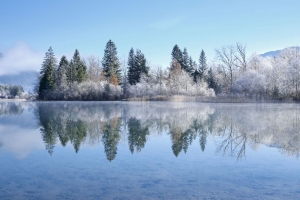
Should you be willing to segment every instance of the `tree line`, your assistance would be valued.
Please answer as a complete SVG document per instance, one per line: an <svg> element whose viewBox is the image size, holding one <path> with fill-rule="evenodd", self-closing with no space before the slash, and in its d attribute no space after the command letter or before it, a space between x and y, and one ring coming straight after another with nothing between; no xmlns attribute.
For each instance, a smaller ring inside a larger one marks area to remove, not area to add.
<svg viewBox="0 0 300 200"><path fill-rule="evenodd" d="M185 47L183 54L177 45L174 46L172 53L172 59L170 67L164 70L161 68L151 69L145 56L140 49L130 49L127 61L127 67L122 66L121 61L117 54L117 48L113 41L109 40L106 44L101 62L95 56L91 56L86 60L81 58L77 48L72 58L69 62L64 55L58 63L55 57L53 49L50 47L45 56L41 69L36 90L38 94L38 99L43 100L114 100L123 98L142 97L165 97L174 95L199 96L214 96L213 83L205 73L207 66L205 54L203 49L199 60L201 62L199 66L188 54Z"/></svg>
<svg viewBox="0 0 300 200"><path fill-rule="evenodd" d="M20 98L22 94L23 92L24 94L24 90L22 86L18 85L1 85L0 83L0 98Z"/></svg>
<svg viewBox="0 0 300 200"><path fill-rule="evenodd" d="M176 43L171 52L171 60L170 65L166 68L149 66L146 58L140 49L131 48L128 54L127 63L121 61L117 54L117 48L114 42L109 40L106 45L104 50L104 54L101 61L96 56L91 56L86 59L81 58L79 51L75 50L73 57L69 62L63 55L58 64L51 46L46 54L41 69L36 90L38 94L38 99L43 100L112 100L132 98L161 99L167 99L172 96L203 97L242 97L256 99L260 100L265 99L284 99L291 98L298 101L300 97L299 84L300 61L299 47L284 49L280 54L275 57L262 57L256 53L247 58L246 51L246 46L239 43L232 45L224 46L215 50L216 55L214 61L208 62L204 50L201 50L197 63L189 54L185 47L182 51Z"/></svg>

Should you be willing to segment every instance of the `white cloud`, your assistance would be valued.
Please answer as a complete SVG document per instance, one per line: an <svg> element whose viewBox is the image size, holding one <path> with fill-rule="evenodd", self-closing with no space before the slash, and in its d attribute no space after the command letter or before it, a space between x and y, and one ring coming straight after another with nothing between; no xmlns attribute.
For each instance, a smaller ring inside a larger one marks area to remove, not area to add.
<svg viewBox="0 0 300 200"><path fill-rule="evenodd" d="M2 53L2 58L0 58L0 75L9 74L18 74L19 72L31 70L38 71L40 70L42 62L44 57L44 53L40 52L37 52L33 50L28 46L24 43L19 43L14 46L5 50Z"/></svg>
<svg viewBox="0 0 300 200"><path fill-rule="evenodd" d="M25 158L33 152L37 150L44 149L45 149L45 146L41 137L41 132L40 134L39 129L28 129L20 128L13 126L1 126L0 124L0 152L3 148L4 151L9 152L14 154L16 158L20 159L24 159Z"/></svg>

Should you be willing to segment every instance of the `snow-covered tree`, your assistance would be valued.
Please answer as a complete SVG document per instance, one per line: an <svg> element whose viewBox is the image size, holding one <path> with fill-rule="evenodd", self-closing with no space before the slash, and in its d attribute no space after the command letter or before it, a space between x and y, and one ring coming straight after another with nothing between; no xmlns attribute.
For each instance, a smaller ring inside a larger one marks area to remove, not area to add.
<svg viewBox="0 0 300 200"><path fill-rule="evenodd" d="M181 66L182 64L182 69L189 73L192 73L193 71L193 66L190 65L190 58L192 57L189 57L188 53L186 48L184 48L184 50L182 54L182 62Z"/></svg>
<svg viewBox="0 0 300 200"><path fill-rule="evenodd" d="M88 75L88 79L92 81L93 82L104 81L104 74L101 68L99 58L96 57L92 55L87 58L88 62L88 69L87 71Z"/></svg>
<svg viewBox="0 0 300 200"><path fill-rule="evenodd" d="M260 98L264 96L266 91L266 79L264 75L260 74L256 71L252 70L250 70L244 73L244 74L235 81L232 89L234 92L242 94L248 97L258 97Z"/></svg>
<svg viewBox="0 0 300 200"><path fill-rule="evenodd" d="M59 91L60 90L64 91L67 86L67 71L69 67L69 63L66 57L67 56L62 56L62 57L59 63L57 70L55 80L56 78L56 87Z"/></svg>

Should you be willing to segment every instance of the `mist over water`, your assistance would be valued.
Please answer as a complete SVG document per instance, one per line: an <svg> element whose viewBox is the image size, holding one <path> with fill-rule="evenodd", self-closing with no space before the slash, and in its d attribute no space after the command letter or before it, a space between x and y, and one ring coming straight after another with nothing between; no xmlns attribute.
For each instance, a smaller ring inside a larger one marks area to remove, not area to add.
<svg viewBox="0 0 300 200"><path fill-rule="evenodd" d="M155 199L159 198L168 199L237 198L261 198L266 199L283 198L296 199L300 197L300 182L294 178L299 177L300 121L300 106L296 104L210 104L175 102L26 102L0 102L0 159L2 164L0 168L4 175L0 182L0 199L23 198L47 199L60 198L80 199L85 198L126 199Z"/></svg>

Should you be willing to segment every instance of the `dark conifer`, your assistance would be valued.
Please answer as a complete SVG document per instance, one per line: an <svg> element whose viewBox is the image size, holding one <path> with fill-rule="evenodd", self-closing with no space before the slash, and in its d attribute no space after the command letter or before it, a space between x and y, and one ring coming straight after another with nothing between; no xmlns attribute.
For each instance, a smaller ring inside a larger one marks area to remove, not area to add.
<svg viewBox="0 0 300 200"><path fill-rule="evenodd" d="M182 63L181 66L182 64L182 69L183 69L188 73L192 73L193 69L193 68L190 64L190 58L189 56L186 48L184 48L182 59Z"/></svg>
<svg viewBox="0 0 300 200"><path fill-rule="evenodd" d="M136 83L135 80L135 56L133 48L131 48L129 52L128 59L128 75L127 73L129 84L134 85Z"/></svg>
<svg viewBox="0 0 300 200"><path fill-rule="evenodd" d="M183 56L182 52L178 46L177 43L173 48L171 55L172 55L172 60L175 59L182 67L183 60Z"/></svg>
<svg viewBox="0 0 300 200"><path fill-rule="evenodd" d="M106 45L104 52L104 56L102 60L102 64L105 75L111 83L115 84L119 84L121 81L121 77L120 64L119 60L117 56L117 49L115 43L110 40L109 40Z"/></svg>
<svg viewBox="0 0 300 200"><path fill-rule="evenodd" d="M197 63L196 65L194 60L193 62L193 60L190 56L189 60L189 64L192 69L193 67L193 72L191 74L193 78L193 81L196 83L199 81L200 77L199 69L198 68Z"/></svg>
<svg viewBox="0 0 300 200"><path fill-rule="evenodd" d="M80 83L86 80L88 76L87 73L87 68L83 60L81 60L80 55L78 50L76 49L75 51L71 62L72 66L71 65L73 74L71 75L76 76L73 79L73 81L78 81L76 82Z"/></svg>
<svg viewBox="0 0 300 200"><path fill-rule="evenodd" d="M202 80L206 80L207 72L207 63L206 59L205 52L202 50L200 54L199 61L199 69L200 77Z"/></svg>
<svg viewBox="0 0 300 200"><path fill-rule="evenodd" d="M53 51L51 46L45 56L40 73L40 78L39 85L38 89L39 99L45 99L46 97L46 93L51 91L54 90L55 86L55 73L57 65L57 62Z"/></svg>
<svg viewBox="0 0 300 200"><path fill-rule="evenodd" d="M214 89L216 93L217 91L217 83L211 68L208 70L207 83L208 83L208 87Z"/></svg>
<svg viewBox="0 0 300 200"><path fill-rule="evenodd" d="M128 62L128 78L129 82L131 85L135 85L136 83L140 82L141 76L143 74L144 74L148 75L149 69L148 65L147 67L147 62L145 57L141 50L137 49L136 54L134 54L134 50L132 48L129 53Z"/></svg>
<svg viewBox="0 0 300 200"><path fill-rule="evenodd" d="M149 67L147 67L147 63L146 59L144 55L141 51L142 50L137 49L135 57L135 61L136 75L136 81L139 82L140 82L141 75L143 74L148 75L149 69Z"/></svg>

